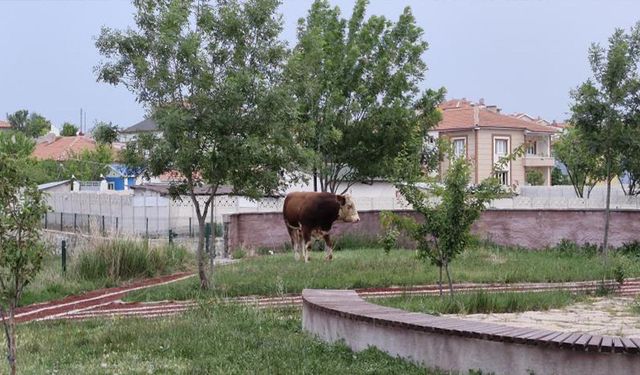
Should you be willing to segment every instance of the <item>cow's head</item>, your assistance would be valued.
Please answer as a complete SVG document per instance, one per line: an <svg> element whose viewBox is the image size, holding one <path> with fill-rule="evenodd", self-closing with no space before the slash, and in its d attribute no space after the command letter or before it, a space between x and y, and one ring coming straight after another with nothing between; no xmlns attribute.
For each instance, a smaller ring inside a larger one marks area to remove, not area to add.
<svg viewBox="0 0 640 375"><path fill-rule="evenodd" d="M338 219L347 222L359 222L360 220L358 213L352 198L348 193L344 195L336 195L337 199L340 204Z"/></svg>

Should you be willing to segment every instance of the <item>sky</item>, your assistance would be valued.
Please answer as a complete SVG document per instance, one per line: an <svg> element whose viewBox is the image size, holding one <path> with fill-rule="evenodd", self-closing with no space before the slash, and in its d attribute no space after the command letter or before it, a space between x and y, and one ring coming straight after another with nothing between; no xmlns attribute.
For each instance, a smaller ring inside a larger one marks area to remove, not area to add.
<svg viewBox="0 0 640 375"><path fill-rule="evenodd" d="M523 112L550 120L561 121L569 117L570 91L592 75L586 57L591 42L604 43L616 28L628 29L640 20L640 0L370 0L368 14L383 15L395 21L406 5L411 8L429 46L423 57L429 69L421 85L421 89L445 87L449 98L465 98L476 101L483 97L486 104L495 104L506 113ZM5 119L7 114L23 108L42 114L59 127L64 122L80 123L80 109L85 111L89 130L97 121L111 122L123 128L133 125L145 118L145 110L124 87L116 87L97 81L94 67L102 60L93 43L102 26L118 29L133 27L133 6L129 0L0 0L0 119ZM295 45L297 20L306 14L313 0L284 0L281 9L284 23L282 37L291 46ZM329 0L332 4L339 7L345 17L350 16L355 0Z"/></svg>

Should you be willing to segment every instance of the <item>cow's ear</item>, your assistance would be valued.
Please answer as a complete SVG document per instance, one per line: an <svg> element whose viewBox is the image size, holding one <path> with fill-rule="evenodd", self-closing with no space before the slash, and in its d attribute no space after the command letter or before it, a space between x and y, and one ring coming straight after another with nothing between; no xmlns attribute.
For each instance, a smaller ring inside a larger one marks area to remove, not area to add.
<svg viewBox="0 0 640 375"><path fill-rule="evenodd" d="M336 197L341 206L346 204L346 198L342 195L336 195Z"/></svg>

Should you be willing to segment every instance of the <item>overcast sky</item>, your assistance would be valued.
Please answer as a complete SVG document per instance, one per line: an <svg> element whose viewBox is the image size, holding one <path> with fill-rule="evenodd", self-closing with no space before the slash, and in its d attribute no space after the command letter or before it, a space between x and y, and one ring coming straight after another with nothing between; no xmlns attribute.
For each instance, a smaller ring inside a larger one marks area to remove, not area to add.
<svg viewBox="0 0 640 375"><path fill-rule="evenodd" d="M592 42L605 42L617 27L627 29L640 19L640 0L471 0L467 1L371 0L367 13L383 15L395 20L405 6L411 7L419 25L425 30L424 37L431 47L423 56L429 68L422 88L447 87L449 98L485 99L486 104L497 104L505 113L524 112L551 120L562 120L568 117L570 90L590 76L586 50ZM19 109L39 112L58 126L66 121L79 123L80 109L86 110L89 129L97 121L110 121L124 128L144 119L145 110L126 89L97 82L92 68L101 60L94 46L94 40L103 24L112 28L124 28L133 24L133 6L126 0L94 1L56 1L0 0L0 120ZM284 16L283 38L294 45L297 19L306 15L312 0L285 0L281 10ZM330 0L347 16L351 14L354 0Z"/></svg>

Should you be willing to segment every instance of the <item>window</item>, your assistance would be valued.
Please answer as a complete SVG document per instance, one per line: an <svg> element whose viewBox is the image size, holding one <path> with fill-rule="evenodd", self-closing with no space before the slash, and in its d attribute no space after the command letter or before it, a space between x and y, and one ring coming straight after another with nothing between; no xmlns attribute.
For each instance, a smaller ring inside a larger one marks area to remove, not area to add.
<svg viewBox="0 0 640 375"><path fill-rule="evenodd" d="M530 141L527 146L527 155L537 155L537 142L535 141Z"/></svg>
<svg viewBox="0 0 640 375"><path fill-rule="evenodd" d="M498 172L496 173L496 177L499 181L501 185L508 186L509 184L509 172L507 171L501 171L503 172Z"/></svg>
<svg viewBox="0 0 640 375"><path fill-rule="evenodd" d="M508 145L508 140L506 139L495 139L495 149L494 153L498 156L503 157L507 155Z"/></svg>
<svg viewBox="0 0 640 375"><path fill-rule="evenodd" d="M465 150L466 148L466 139L464 138L456 138L458 139L453 139L453 148L454 156L457 157L464 157L466 152Z"/></svg>
<svg viewBox="0 0 640 375"><path fill-rule="evenodd" d="M115 190L115 183L113 182L108 182L108 190Z"/></svg>

